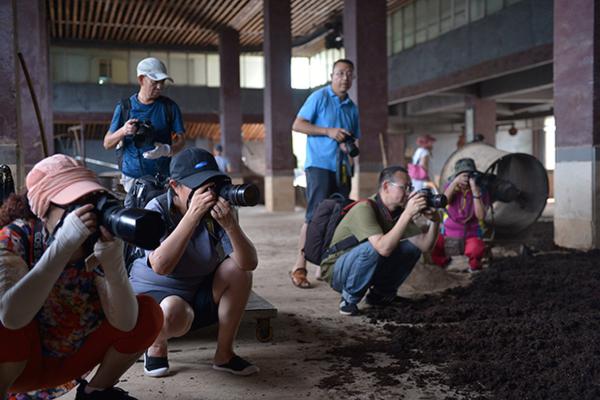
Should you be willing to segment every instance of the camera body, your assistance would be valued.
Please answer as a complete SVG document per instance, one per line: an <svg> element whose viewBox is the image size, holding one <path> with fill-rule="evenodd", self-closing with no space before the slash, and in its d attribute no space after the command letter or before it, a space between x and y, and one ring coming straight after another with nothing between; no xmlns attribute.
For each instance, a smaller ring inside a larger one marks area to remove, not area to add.
<svg viewBox="0 0 600 400"><path fill-rule="evenodd" d="M155 132L154 128L152 124L149 120L139 121L139 120L133 123L136 128L136 131L133 135L133 142L136 148L141 148L147 145L153 146L155 141Z"/></svg>
<svg viewBox="0 0 600 400"><path fill-rule="evenodd" d="M102 194L93 202L98 218L98 224L105 227L111 234L120 238L127 242L144 249L156 249L160 244L160 240L165 232L165 225L160 213L140 208L124 208L120 201L108 194Z"/></svg>
<svg viewBox="0 0 600 400"><path fill-rule="evenodd" d="M433 208L438 209L447 207L448 202L447 197L443 194L436 194L429 188L424 188L417 191L417 193L423 194L426 199L426 203L428 208Z"/></svg>
<svg viewBox="0 0 600 400"><path fill-rule="evenodd" d="M346 135L346 137L343 142L346 146L347 147L348 153L351 157L355 157L359 155L360 153L359 148L356 146L354 137L350 135Z"/></svg>
<svg viewBox="0 0 600 400"><path fill-rule="evenodd" d="M469 172L469 179L474 179L476 185L483 188L487 188L487 187L491 186L496 178L496 176L492 174L489 174L477 171L473 171Z"/></svg>

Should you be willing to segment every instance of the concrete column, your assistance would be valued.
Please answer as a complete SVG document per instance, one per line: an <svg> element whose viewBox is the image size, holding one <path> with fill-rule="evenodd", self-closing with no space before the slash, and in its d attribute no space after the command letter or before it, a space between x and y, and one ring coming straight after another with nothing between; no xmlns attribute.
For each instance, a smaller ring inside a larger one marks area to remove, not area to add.
<svg viewBox="0 0 600 400"><path fill-rule="evenodd" d="M241 132L242 123L241 102L240 75L240 65L239 63L240 55L239 32L231 28L224 28L219 33L220 78L220 142L223 147L225 156L227 156L230 162L232 176L239 176L241 172L242 139Z"/></svg>
<svg viewBox="0 0 600 400"><path fill-rule="evenodd" d="M555 212L554 223L556 244L565 247L581 249L600 248L600 211L598 207L600 203L600 152L598 147L600 140L600 26L600 5L594 0L554 0L554 110L556 121L556 165L554 178L555 204Z"/></svg>
<svg viewBox="0 0 600 400"><path fill-rule="evenodd" d="M473 137L469 137L470 132L467 132L467 142L473 141L475 134L482 134L484 138L484 142L493 146L495 146L496 138L496 102L493 100L482 99L477 97L467 96L467 109L472 110L472 115ZM470 122L465 125L469 126Z"/></svg>
<svg viewBox="0 0 600 400"><path fill-rule="evenodd" d="M265 136L265 157L266 163L265 186L265 204L268 211L293 211L295 202L293 182L293 175L292 138L291 127L293 120L291 78L290 74L291 52L291 9L289 0L264 0L264 42L263 46L265 66L264 112Z"/></svg>
<svg viewBox="0 0 600 400"><path fill-rule="evenodd" d="M350 91L350 96L358 106L360 118L361 139L359 144L361 152L353 181L352 197L357 198L364 198L376 191L378 174L382 168L382 156L379 141L379 132L387 132L388 112L387 98L388 80L386 37L386 0L363 1L359 0L345 0L343 21L344 31L344 45L347 58L354 62L356 79Z"/></svg>

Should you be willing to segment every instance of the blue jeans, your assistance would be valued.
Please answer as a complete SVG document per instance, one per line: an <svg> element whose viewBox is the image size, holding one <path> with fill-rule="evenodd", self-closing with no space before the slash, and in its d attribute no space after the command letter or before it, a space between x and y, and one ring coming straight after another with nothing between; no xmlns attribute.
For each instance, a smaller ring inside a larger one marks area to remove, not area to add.
<svg viewBox="0 0 600 400"><path fill-rule="evenodd" d="M371 243L367 241L360 244L340 257L335 263L331 285L333 289L341 293L344 300L349 303L358 304L369 288L381 296L395 295L400 286L408 276L421 255L421 251L417 247L407 240L401 240L392 254L388 257L383 257L376 252Z"/></svg>

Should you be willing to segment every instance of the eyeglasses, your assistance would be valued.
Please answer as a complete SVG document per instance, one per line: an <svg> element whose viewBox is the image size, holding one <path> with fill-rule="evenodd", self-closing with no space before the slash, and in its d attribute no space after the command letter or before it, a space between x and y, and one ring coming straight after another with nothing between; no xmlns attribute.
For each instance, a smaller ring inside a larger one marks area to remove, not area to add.
<svg viewBox="0 0 600 400"><path fill-rule="evenodd" d="M353 80L355 77L354 73L351 71L346 71L348 72L342 71L337 71L333 73L334 76L340 78L345 77L349 79L349 80Z"/></svg>
<svg viewBox="0 0 600 400"><path fill-rule="evenodd" d="M163 88L167 86L167 80L165 79L159 81L155 81L147 77L146 77L151 87L156 87L160 85Z"/></svg>
<svg viewBox="0 0 600 400"><path fill-rule="evenodd" d="M403 190L410 193L413 189L414 187L410 184L407 185L403 184L399 184L395 182L391 181L388 181L390 184Z"/></svg>

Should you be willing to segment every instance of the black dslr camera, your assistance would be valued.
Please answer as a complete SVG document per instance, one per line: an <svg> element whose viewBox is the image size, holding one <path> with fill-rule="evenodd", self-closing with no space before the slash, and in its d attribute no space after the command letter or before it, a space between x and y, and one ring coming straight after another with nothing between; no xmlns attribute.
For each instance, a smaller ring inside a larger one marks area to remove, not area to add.
<svg viewBox="0 0 600 400"><path fill-rule="evenodd" d="M139 208L124 208L120 201L108 194L102 194L90 202L95 205L95 211L98 217L98 224L105 227L111 234L120 238L127 242L144 249L154 249L158 247L160 243L160 238L165 234L165 226L160 213Z"/></svg>
<svg viewBox="0 0 600 400"><path fill-rule="evenodd" d="M147 145L153 146L155 141L155 131L153 126L149 120L139 121L139 120L133 123L136 128L136 131L133 135L133 142L136 148L141 148Z"/></svg>
<svg viewBox="0 0 600 400"><path fill-rule="evenodd" d="M231 178L229 177L218 176L207 181L207 183L213 182L215 184L213 188L214 192L228 201L231 205L238 206L254 206L258 204L260 196L259 188L253 184L247 184L235 185L231 183ZM188 198L188 207L193 195L193 191Z"/></svg>
<svg viewBox="0 0 600 400"><path fill-rule="evenodd" d="M492 184L496 178L496 176L492 174L485 173L477 171L473 171L469 172L469 179L474 179L476 185L480 187L486 188L492 185Z"/></svg>
<svg viewBox="0 0 600 400"><path fill-rule="evenodd" d="M433 208L437 209L446 207L448 203L447 197L443 194L436 194L429 188L424 188L417 191L417 193L420 193L424 195L426 199L426 203L428 208Z"/></svg>
<svg viewBox="0 0 600 400"><path fill-rule="evenodd" d="M360 153L359 148L356 146L354 137L350 135L346 135L346 136L343 142L346 146L348 151L348 153L351 157L355 157L359 155Z"/></svg>

